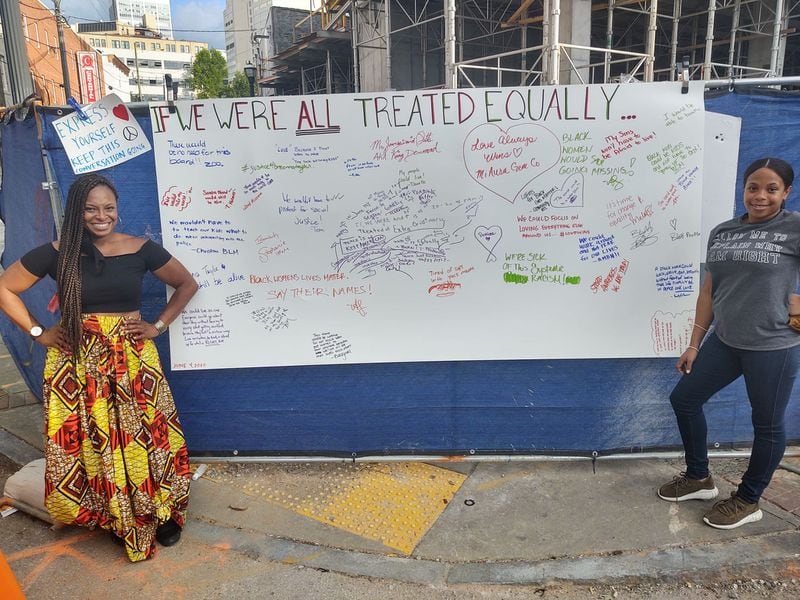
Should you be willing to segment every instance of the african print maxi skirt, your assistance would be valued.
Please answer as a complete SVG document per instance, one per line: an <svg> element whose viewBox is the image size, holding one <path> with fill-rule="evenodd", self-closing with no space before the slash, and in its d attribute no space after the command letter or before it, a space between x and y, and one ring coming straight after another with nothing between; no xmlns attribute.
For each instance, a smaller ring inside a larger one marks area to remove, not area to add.
<svg viewBox="0 0 800 600"><path fill-rule="evenodd" d="M163 373L153 340L136 341L121 332L122 318L108 315L84 315L82 340L79 361L55 348L49 348L45 367L43 396L46 425L46 461L45 506L54 520L62 523L107 529L123 539L130 561L144 560L154 553L156 527L171 518L182 528L188 501L190 475L188 453L171 392Z"/></svg>

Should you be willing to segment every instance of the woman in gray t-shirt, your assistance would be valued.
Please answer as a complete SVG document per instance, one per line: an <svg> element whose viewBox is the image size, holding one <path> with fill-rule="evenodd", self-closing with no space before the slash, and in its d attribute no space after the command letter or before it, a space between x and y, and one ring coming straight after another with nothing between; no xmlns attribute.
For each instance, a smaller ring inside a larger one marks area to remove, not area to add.
<svg viewBox="0 0 800 600"><path fill-rule="evenodd" d="M719 493L710 474L707 450L707 426L702 406L716 393L740 377L744 376L754 424L754 440L749 465L737 490L728 498L717 502L704 516L703 521L714 528L731 529L763 518L758 503L784 453L786 441L784 415L800 365L800 335L788 325L789 298L797 290L800 271L800 213L786 211L784 207L794 179L793 167L781 159L765 158L754 162L746 169L743 200L747 213L714 227L709 237L705 277L696 306L694 327L689 346L675 365L683 375L670 396L685 450L686 471L658 489L659 498L670 501L715 499Z"/></svg>

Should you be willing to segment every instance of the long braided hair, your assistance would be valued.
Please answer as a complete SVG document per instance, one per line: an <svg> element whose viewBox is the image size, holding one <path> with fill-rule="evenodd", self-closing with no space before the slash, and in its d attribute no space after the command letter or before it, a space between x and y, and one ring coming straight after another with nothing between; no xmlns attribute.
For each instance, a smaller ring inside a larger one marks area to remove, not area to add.
<svg viewBox="0 0 800 600"><path fill-rule="evenodd" d="M81 252L92 255L93 251L91 238L85 233L84 222L84 213L86 200L91 190L100 185L107 186L118 200L117 190L109 180L102 176L94 173L90 173L77 178L69 188L59 246L57 269L57 282L59 303L61 312L61 326L67 338L74 356L78 358L82 333L81 306Z"/></svg>

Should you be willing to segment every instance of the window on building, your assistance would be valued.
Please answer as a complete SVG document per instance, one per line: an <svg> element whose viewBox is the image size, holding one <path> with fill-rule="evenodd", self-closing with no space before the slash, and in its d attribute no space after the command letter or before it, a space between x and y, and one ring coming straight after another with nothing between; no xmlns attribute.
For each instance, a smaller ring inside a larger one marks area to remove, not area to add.
<svg viewBox="0 0 800 600"><path fill-rule="evenodd" d="M142 59L139 63L140 66L145 67L149 67L150 65L149 61L143 60Z"/></svg>
<svg viewBox="0 0 800 600"><path fill-rule="evenodd" d="M123 41L122 43L122 47L125 49L129 49L130 47L130 42L128 41Z"/></svg>
<svg viewBox="0 0 800 600"><path fill-rule="evenodd" d="M131 66L135 65L134 64L134 60L129 58L130 59L126 59L126 65Z"/></svg>
<svg viewBox="0 0 800 600"><path fill-rule="evenodd" d="M120 41L115 39L116 40L112 40L112 48L120 48Z"/></svg>
<svg viewBox="0 0 800 600"><path fill-rule="evenodd" d="M107 47L107 40L104 38L100 40L100 46L104 48Z"/></svg>
<svg viewBox="0 0 800 600"><path fill-rule="evenodd" d="M154 79L149 79L149 84L153 85L157 85L158 84L158 80Z"/></svg>
<svg viewBox="0 0 800 600"><path fill-rule="evenodd" d="M24 37L29 37L28 25L27 16L24 15L22 16L23 24Z"/></svg>
<svg viewBox="0 0 800 600"><path fill-rule="evenodd" d="M167 44L167 51L172 52L176 52L176 44Z"/></svg>
<svg viewBox="0 0 800 600"><path fill-rule="evenodd" d="M162 67L162 61L154 61L153 64L154 67Z"/></svg>

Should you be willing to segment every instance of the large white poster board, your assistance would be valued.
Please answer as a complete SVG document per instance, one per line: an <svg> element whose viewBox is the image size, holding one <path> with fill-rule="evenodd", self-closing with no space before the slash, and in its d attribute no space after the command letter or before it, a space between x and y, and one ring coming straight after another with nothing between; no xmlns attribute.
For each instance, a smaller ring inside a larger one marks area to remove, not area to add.
<svg viewBox="0 0 800 600"><path fill-rule="evenodd" d="M170 331L173 370L332 363L492 359L677 356L688 344L698 283L704 123L702 83L683 95L677 83L368 93L349 95L207 100L150 105L164 245L192 270L202 289Z"/></svg>

